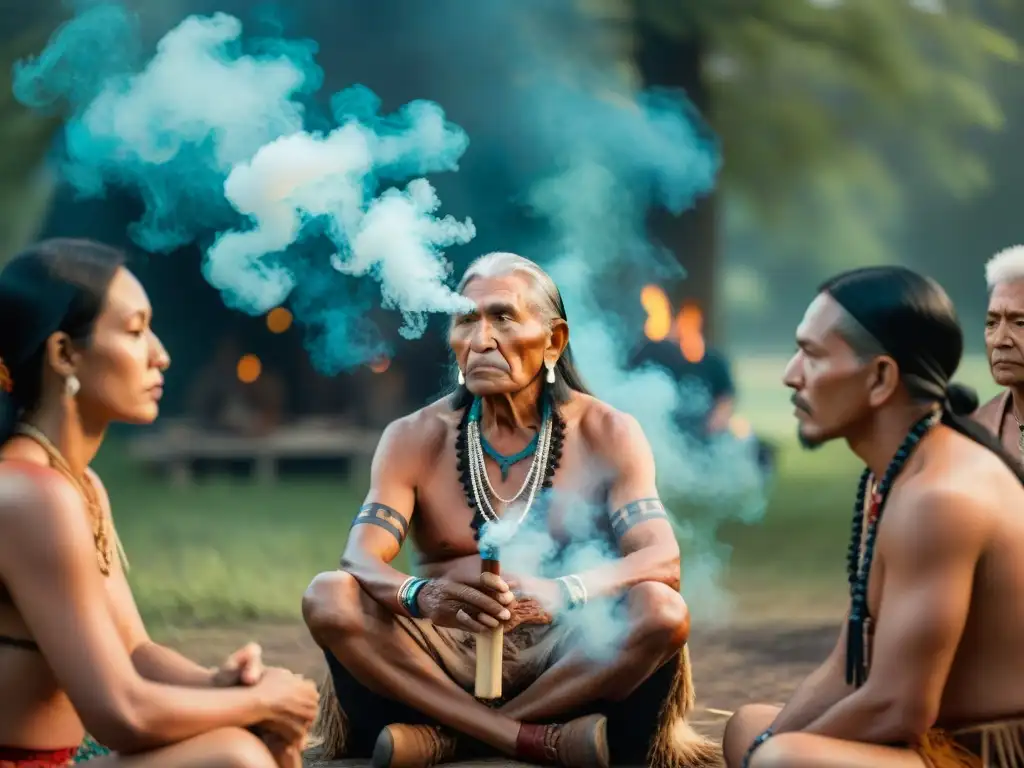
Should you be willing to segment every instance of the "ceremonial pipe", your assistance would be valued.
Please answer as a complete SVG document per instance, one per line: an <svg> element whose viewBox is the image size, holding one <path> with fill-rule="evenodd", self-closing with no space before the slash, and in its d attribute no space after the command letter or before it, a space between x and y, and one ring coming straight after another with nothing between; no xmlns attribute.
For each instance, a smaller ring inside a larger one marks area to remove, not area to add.
<svg viewBox="0 0 1024 768"><path fill-rule="evenodd" d="M486 629L476 636L476 661L475 694L477 699L491 700L501 698L502 691L503 627L499 626L493 629ZM481 553L481 573L500 575L500 567L497 549L489 548Z"/></svg>

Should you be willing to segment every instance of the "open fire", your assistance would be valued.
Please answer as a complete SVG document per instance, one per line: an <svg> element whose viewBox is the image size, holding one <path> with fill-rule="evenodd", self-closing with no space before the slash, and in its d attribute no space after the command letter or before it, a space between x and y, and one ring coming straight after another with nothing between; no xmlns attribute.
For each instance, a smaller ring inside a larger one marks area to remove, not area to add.
<svg viewBox="0 0 1024 768"><path fill-rule="evenodd" d="M703 335L703 312L694 304L684 304L674 316L671 302L662 288L656 285L645 285L641 291L640 301L647 315L644 325L645 336L651 341L658 342L671 338L677 342L683 356L688 362L695 363L702 360L707 349Z"/></svg>

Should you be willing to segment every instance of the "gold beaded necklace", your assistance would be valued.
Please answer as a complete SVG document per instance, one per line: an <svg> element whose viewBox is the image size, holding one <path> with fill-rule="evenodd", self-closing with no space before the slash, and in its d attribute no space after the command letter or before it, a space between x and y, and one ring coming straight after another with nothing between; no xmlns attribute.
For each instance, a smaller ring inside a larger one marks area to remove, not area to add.
<svg viewBox="0 0 1024 768"><path fill-rule="evenodd" d="M65 458L56 446L38 428L21 422L15 429L15 433L28 437L42 447L49 459L50 466L69 480L83 498L88 512L92 520L94 541L99 568L103 576L109 576L113 557L113 553L109 538L106 516L94 484L86 473L80 478L75 476Z"/></svg>

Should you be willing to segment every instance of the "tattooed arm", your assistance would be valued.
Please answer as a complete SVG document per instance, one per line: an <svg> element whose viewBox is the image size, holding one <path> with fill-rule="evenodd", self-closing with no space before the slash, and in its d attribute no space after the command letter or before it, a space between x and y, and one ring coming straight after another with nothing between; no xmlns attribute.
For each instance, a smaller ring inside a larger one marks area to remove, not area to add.
<svg viewBox="0 0 1024 768"><path fill-rule="evenodd" d="M381 436L372 464L370 487L364 503L354 519L341 561L341 569L350 573L376 601L396 614L407 613L398 599L398 591L409 576L389 565L400 552L408 532L409 522L413 512L416 477L422 465L423 424L417 413L391 423Z"/></svg>
<svg viewBox="0 0 1024 768"><path fill-rule="evenodd" d="M641 428L634 418L622 413L608 409L599 414L590 428L592 445L603 446L602 452L611 472L607 503L610 522L622 557L616 561L578 574L586 589L588 598L619 594L639 583L647 581L661 582L677 590L680 584L680 552L674 533L656 489L654 456Z"/></svg>

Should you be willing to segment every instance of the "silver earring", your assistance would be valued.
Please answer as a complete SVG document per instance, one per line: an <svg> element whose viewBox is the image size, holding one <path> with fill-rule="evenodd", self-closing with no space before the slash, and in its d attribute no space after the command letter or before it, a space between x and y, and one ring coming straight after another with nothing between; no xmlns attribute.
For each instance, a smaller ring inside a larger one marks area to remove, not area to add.
<svg viewBox="0 0 1024 768"><path fill-rule="evenodd" d="M65 383L65 388L67 396L72 398L76 396L80 389L80 382L74 374L67 376Z"/></svg>
<svg viewBox="0 0 1024 768"><path fill-rule="evenodd" d="M546 380L548 384L554 384L556 380L554 365L554 363L546 363L547 367L547 373Z"/></svg>
<svg viewBox="0 0 1024 768"><path fill-rule="evenodd" d="M458 374L458 383L461 387L461 385L465 385L465 378L463 372L460 367Z"/></svg>

